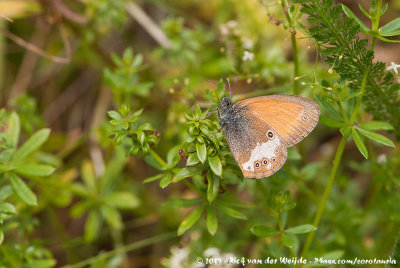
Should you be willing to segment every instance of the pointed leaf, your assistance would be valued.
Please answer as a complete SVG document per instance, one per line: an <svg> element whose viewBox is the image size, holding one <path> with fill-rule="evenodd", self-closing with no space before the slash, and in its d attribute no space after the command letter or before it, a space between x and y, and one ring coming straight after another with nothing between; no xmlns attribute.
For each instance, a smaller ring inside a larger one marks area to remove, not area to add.
<svg viewBox="0 0 400 268"><path fill-rule="evenodd" d="M341 121L335 119L322 115L321 114L319 122L320 121L323 124L327 126L336 128L340 128L346 125L345 124L345 123Z"/></svg>
<svg viewBox="0 0 400 268"><path fill-rule="evenodd" d="M378 36L376 37L383 41L387 42L396 43L400 43L400 40L392 40L385 38L381 36Z"/></svg>
<svg viewBox="0 0 400 268"><path fill-rule="evenodd" d="M218 195L220 187L220 180L218 176L214 176L212 172L208 171L207 176L208 183L207 194L207 199L210 205L213 202Z"/></svg>
<svg viewBox="0 0 400 268"><path fill-rule="evenodd" d="M166 207L177 208L184 208L191 207L201 202L203 200L199 198L194 198L196 199L177 199L169 200L163 203L162 205Z"/></svg>
<svg viewBox="0 0 400 268"><path fill-rule="evenodd" d="M207 157L207 154L206 147L205 143L203 143L197 142L196 145L197 154L199 159L202 163L204 163Z"/></svg>
<svg viewBox="0 0 400 268"><path fill-rule="evenodd" d="M104 202L111 206L113 206L119 209L132 209L137 207L140 205L140 201L136 196L129 192L113 192L104 197Z"/></svg>
<svg viewBox="0 0 400 268"><path fill-rule="evenodd" d="M286 233L297 234L310 233L308 232L315 231L317 229L316 227L310 224L303 224L305 225L300 225L295 227L289 228L285 230Z"/></svg>
<svg viewBox="0 0 400 268"><path fill-rule="evenodd" d="M369 122L364 122L360 123L360 127L363 129L370 130L393 130L394 128L393 126L386 122L382 121L367 121Z"/></svg>
<svg viewBox="0 0 400 268"><path fill-rule="evenodd" d="M215 174L220 177L222 176L222 164L220 159L218 155L214 155L216 156L211 156L208 158L208 162L210 167L214 174Z"/></svg>
<svg viewBox="0 0 400 268"><path fill-rule="evenodd" d="M352 133L354 141L360 152L367 160L368 158L368 151L364 143L361 138L358 134L356 130L353 127L352 129Z"/></svg>
<svg viewBox="0 0 400 268"><path fill-rule="evenodd" d="M370 30L353 12L346 6L342 4L342 8L345 13L349 18L353 18L358 25L359 23L360 28L363 33L368 34L368 33Z"/></svg>
<svg viewBox="0 0 400 268"><path fill-rule="evenodd" d="M370 14L360 5L362 4L359 4L359 8L366 17L371 18Z"/></svg>
<svg viewBox="0 0 400 268"><path fill-rule="evenodd" d="M295 240L292 236L285 233L283 233L281 239L282 237L282 242L285 246L289 248L293 248L294 244L295 244Z"/></svg>
<svg viewBox="0 0 400 268"><path fill-rule="evenodd" d="M200 161L198 157L197 153L194 153L190 154L187 160L186 165L188 166L192 166L198 164Z"/></svg>
<svg viewBox="0 0 400 268"><path fill-rule="evenodd" d="M122 229L123 226L121 217L120 212L116 209L112 207L105 205L104 205L100 207L100 209L101 213L108 225L112 228L118 230Z"/></svg>
<svg viewBox="0 0 400 268"><path fill-rule="evenodd" d="M31 190L25 183L25 182L14 173L10 172L9 175L10 182L13 189L13 190L18 197L25 203L32 206L36 206L37 204L37 200L36 196Z"/></svg>
<svg viewBox="0 0 400 268"><path fill-rule="evenodd" d="M269 237L274 236L280 233L279 231L267 226L263 225L255 225L251 228L251 232L255 235L261 237Z"/></svg>
<svg viewBox="0 0 400 268"><path fill-rule="evenodd" d="M243 219L243 220L247 219L247 217L239 211L230 207L220 206L219 207L222 212L231 217L238 219Z"/></svg>
<svg viewBox="0 0 400 268"><path fill-rule="evenodd" d="M400 17L399 17L395 19L386 24L382 27L381 27L380 31L381 35L385 36L385 34L386 34L400 30Z"/></svg>
<svg viewBox="0 0 400 268"><path fill-rule="evenodd" d="M41 129L30 137L15 153L12 160L14 162L18 162L24 159L25 158L34 151L38 149L48 138L50 133L50 129Z"/></svg>
<svg viewBox="0 0 400 268"><path fill-rule="evenodd" d="M205 208L205 206L204 204L199 206L190 213L181 223L177 231L178 235L181 235L193 226L198 220L202 214Z"/></svg>
<svg viewBox="0 0 400 268"><path fill-rule="evenodd" d="M20 134L20 120L18 115L16 112L12 112L8 121L7 129L7 133L10 135L11 139L11 145L10 143L11 148L17 148Z"/></svg>
<svg viewBox="0 0 400 268"><path fill-rule="evenodd" d="M89 212L87 219L85 223L85 227L84 240L87 242L91 242L95 240L95 239L98 235L100 228L101 220L99 214L96 210L93 210Z"/></svg>
<svg viewBox="0 0 400 268"><path fill-rule="evenodd" d="M384 136L380 134L369 131L361 128L357 128L357 131L364 136L374 141L382 144L388 146L395 147L394 143L391 140Z"/></svg>
<svg viewBox="0 0 400 268"><path fill-rule="evenodd" d="M25 176L38 176L36 177L44 176L48 176L52 174L54 172L55 168L48 165L36 164L24 164L26 165L22 165L16 168L14 171L20 175Z"/></svg>
<svg viewBox="0 0 400 268"><path fill-rule="evenodd" d="M202 170L203 172L204 167L187 167L179 170L179 172L175 174L172 180L174 183L179 181L185 178L190 177L201 174Z"/></svg>
<svg viewBox="0 0 400 268"><path fill-rule="evenodd" d="M214 209L214 208L210 207L207 207L207 213L206 222L207 228L209 232L213 237L218 228L218 222L216 213Z"/></svg>

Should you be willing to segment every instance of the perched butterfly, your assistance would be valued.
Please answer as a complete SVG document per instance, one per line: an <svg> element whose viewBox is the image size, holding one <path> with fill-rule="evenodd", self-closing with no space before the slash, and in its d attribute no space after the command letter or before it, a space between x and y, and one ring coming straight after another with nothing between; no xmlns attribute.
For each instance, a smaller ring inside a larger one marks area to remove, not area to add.
<svg viewBox="0 0 400 268"><path fill-rule="evenodd" d="M287 95L271 95L247 99L233 104L230 98L224 97L221 102L221 106L218 112L219 121L222 128L231 151L241 170L244 176L248 178L260 178L269 176L273 174L281 168L287 159L287 148L299 142L312 131L318 122L320 111L318 104L309 99L297 96Z"/></svg>

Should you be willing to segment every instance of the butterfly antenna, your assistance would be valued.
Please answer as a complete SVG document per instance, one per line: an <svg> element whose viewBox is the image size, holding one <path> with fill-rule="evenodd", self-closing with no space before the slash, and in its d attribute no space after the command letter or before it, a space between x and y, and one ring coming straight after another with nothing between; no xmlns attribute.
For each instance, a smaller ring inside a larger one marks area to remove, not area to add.
<svg viewBox="0 0 400 268"><path fill-rule="evenodd" d="M231 88L229 78L226 78L228 84L230 96L230 100L231 98Z"/></svg>
<svg viewBox="0 0 400 268"><path fill-rule="evenodd" d="M207 80L212 83L214 83L218 88L218 83L212 80Z"/></svg>

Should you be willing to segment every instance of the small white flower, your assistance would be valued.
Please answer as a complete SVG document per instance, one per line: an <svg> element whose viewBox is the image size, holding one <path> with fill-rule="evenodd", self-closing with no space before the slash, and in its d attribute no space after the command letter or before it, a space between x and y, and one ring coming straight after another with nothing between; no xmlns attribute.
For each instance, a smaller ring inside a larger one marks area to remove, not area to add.
<svg viewBox="0 0 400 268"><path fill-rule="evenodd" d="M235 20L231 20L227 22L226 25L231 29L233 29L237 27L238 26L238 22Z"/></svg>
<svg viewBox="0 0 400 268"><path fill-rule="evenodd" d="M391 62L391 64L387 69L388 71L393 70L396 74L397 76L398 74L398 70L396 69L400 68L400 65L395 63L396 62Z"/></svg>
<svg viewBox="0 0 400 268"><path fill-rule="evenodd" d="M248 61L246 60L252 61L254 57L254 53L250 52L246 50L245 49L242 59L244 61Z"/></svg>
<svg viewBox="0 0 400 268"><path fill-rule="evenodd" d="M220 250L218 248L212 247L211 248L207 248L204 252L204 254L203 252L204 256L211 257L215 257L220 256Z"/></svg>
<svg viewBox="0 0 400 268"><path fill-rule="evenodd" d="M249 50L253 49L254 45L254 44L253 40L247 37L243 37L242 40L243 46L244 48Z"/></svg>
<svg viewBox="0 0 400 268"><path fill-rule="evenodd" d="M173 247L171 250L172 254L170 258L170 266L179 268L183 267L184 262L186 261L189 255L189 250L186 248L181 248Z"/></svg>
<svg viewBox="0 0 400 268"><path fill-rule="evenodd" d="M380 154L377 158L377 162L380 164L386 163L387 161L387 156L384 154Z"/></svg>
<svg viewBox="0 0 400 268"><path fill-rule="evenodd" d="M220 26L219 24L219 29L222 35L225 36L229 34L230 33L230 29L228 28L226 24L221 24Z"/></svg>

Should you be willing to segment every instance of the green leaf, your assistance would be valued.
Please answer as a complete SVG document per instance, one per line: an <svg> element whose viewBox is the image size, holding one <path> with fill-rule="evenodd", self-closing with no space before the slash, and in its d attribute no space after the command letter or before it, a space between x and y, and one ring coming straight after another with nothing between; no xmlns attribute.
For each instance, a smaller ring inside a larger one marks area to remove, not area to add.
<svg viewBox="0 0 400 268"><path fill-rule="evenodd" d="M177 199L169 200L163 203L163 206L173 208L184 208L191 207L201 202L203 200L200 198L196 198L194 199Z"/></svg>
<svg viewBox="0 0 400 268"><path fill-rule="evenodd" d="M13 191L11 187L11 186L8 185L3 187L0 190L0 201L3 201L4 200L11 195L12 195Z"/></svg>
<svg viewBox="0 0 400 268"><path fill-rule="evenodd" d="M148 178L143 181L143 183L148 183L156 180L160 178L165 174L162 173L160 174L158 174L154 176Z"/></svg>
<svg viewBox="0 0 400 268"><path fill-rule="evenodd" d="M283 245L284 245L289 248L293 248L294 244L295 244L295 240L292 236L285 233L283 233L281 238L282 240Z"/></svg>
<svg viewBox="0 0 400 268"><path fill-rule="evenodd" d="M18 197L25 203L32 206L36 206L37 204L37 197L25 183L25 182L14 173L10 172L9 175L10 182L13 189L13 190Z"/></svg>
<svg viewBox="0 0 400 268"><path fill-rule="evenodd" d="M267 226L263 225L255 225L251 228L251 232L255 235L261 237L269 237L274 236L280 233L279 231Z"/></svg>
<svg viewBox="0 0 400 268"><path fill-rule="evenodd" d="M388 3L387 2L381 10L380 15L381 16L386 12L388 7Z"/></svg>
<svg viewBox="0 0 400 268"><path fill-rule="evenodd" d="M192 166L198 164L200 161L198 157L197 153L194 153L190 154L187 160L186 165L188 166Z"/></svg>
<svg viewBox="0 0 400 268"><path fill-rule="evenodd" d="M110 118L117 120L123 120L122 116L117 112L112 110L113 111L108 111L107 114L108 114Z"/></svg>
<svg viewBox="0 0 400 268"><path fill-rule="evenodd" d="M115 193L111 193L104 197L104 202L111 206L113 206L119 209L132 209L138 207L140 204L140 200L130 192L113 192Z"/></svg>
<svg viewBox="0 0 400 268"><path fill-rule="evenodd" d="M362 12L364 15L370 19L371 19L371 17L369 13L360 5L362 4L359 4L359 8Z"/></svg>
<svg viewBox="0 0 400 268"><path fill-rule="evenodd" d="M246 220L247 218L246 216L237 210L230 207L223 206L219 206L222 212L229 216L233 218Z"/></svg>
<svg viewBox="0 0 400 268"><path fill-rule="evenodd" d="M399 17L395 19L386 24L380 28L380 34L383 36L391 36L390 33L395 32L400 30L400 17Z"/></svg>
<svg viewBox="0 0 400 268"><path fill-rule="evenodd" d="M18 115L16 112L12 112L8 121L7 131L10 136L11 144L10 143L11 148L17 148L20 134L20 120Z"/></svg>
<svg viewBox="0 0 400 268"><path fill-rule="evenodd" d="M220 181L219 177L213 175L213 173L209 171L207 174L208 185L207 192L207 199L210 205L213 202L218 195L220 188Z"/></svg>
<svg viewBox="0 0 400 268"><path fill-rule="evenodd" d="M361 154L367 159L368 159L368 151L364 143L361 138L358 134L356 130L353 127L352 130L352 135L356 145L358 148Z"/></svg>
<svg viewBox="0 0 400 268"><path fill-rule="evenodd" d="M383 41L387 42L396 43L400 43L400 40L392 40L385 38L381 36L378 36L376 37Z"/></svg>
<svg viewBox="0 0 400 268"><path fill-rule="evenodd" d="M391 140L384 136L380 134L369 131L361 128L357 128L358 131L364 136L374 141L382 144L388 146L395 147L394 143Z"/></svg>
<svg viewBox="0 0 400 268"><path fill-rule="evenodd" d="M172 174L170 173L166 173L162 179L160 180L159 185L162 188L164 188L168 186L171 182L172 178Z"/></svg>
<svg viewBox="0 0 400 268"><path fill-rule="evenodd" d="M362 129L369 130L393 130L394 128L393 126L386 122L382 121L369 121L367 122L363 122L359 124Z"/></svg>
<svg viewBox="0 0 400 268"><path fill-rule="evenodd" d="M181 235L193 226L198 220L202 214L205 208L205 206L204 204L199 206L190 213L181 223L179 227L177 232L179 236Z"/></svg>
<svg viewBox="0 0 400 268"><path fill-rule="evenodd" d="M84 240L89 243L90 242L94 241L95 239L98 235L100 229L101 221L99 214L96 210L93 210L89 212L87 219L85 223L85 227Z"/></svg>
<svg viewBox="0 0 400 268"><path fill-rule="evenodd" d="M4 234L2 230L0 230L0 244L1 246L4 240Z"/></svg>
<svg viewBox="0 0 400 268"><path fill-rule="evenodd" d="M328 117L321 115L319 121L323 124L327 126L336 128L340 128L346 125L345 124L345 123L341 121Z"/></svg>
<svg viewBox="0 0 400 268"><path fill-rule="evenodd" d="M362 32L367 35L370 30L353 12L346 6L342 4L342 8L345 13L349 18L353 18L357 24L359 24L360 27Z"/></svg>
<svg viewBox="0 0 400 268"><path fill-rule="evenodd" d="M217 216L215 211L213 207L208 206L207 208L206 225L209 232L213 237L218 228L218 221Z"/></svg>
<svg viewBox="0 0 400 268"><path fill-rule="evenodd" d="M32 268L50 268L55 266L56 264L56 260L52 259L41 259L37 260L30 260L25 264L28 265L23 267Z"/></svg>
<svg viewBox="0 0 400 268"><path fill-rule="evenodd" d="M196 145L196 147L198 158L202 163L204 163L207 157L207 154L206 147L205 143L201 143L197 142Z"/></svg>
<svg viewBox="0 0 400 268"><path fill-rule="evenodd" d="M55 168L48 165L36 164L23 164L25 165L18 166L14 171L20 175L25 176L37 176L35 177L44 176L48 176L52 174L54 172Z"/></svg>
<svg viewBox="0 0 400 268"><path fill-rule="evenodd" d="M285 230L286 233L297 234L310 233L308 232L315 231L317 229L316 227L310 224L303 224L305 225L300 225L295 227L289 228Z"/></svg>
<svg viewBox="0 0 400 268"><path fill-rule="evenodd" d="M341 127L340 130L341 134L346 138L350 136L348 135L350 135L352 130L351 127L347 126L343 127Z"/></svg>
<svg viewBox="0 0 400 268"><path fill-rule="evenodd" d="M321 256L321 258L326 260L328 259L332 260L336 260L342 258L343 254L344 256L344 251L342 250L337 250L335 251L331 251L326 253Z"/></svg>
<svg viewBox="0 0 400 268"><path fill-rule="evenodd" d="M105 205L104 205L100 207L100 209L101 213L108 225L112 228L118 230L122 229L123 225L122 221L121 216L118 210L112 207Z"/></svg>
<svg viewBox="0 0 400 268"><path fill-rule="evenodd" d="M208 158L208 162L210 167L214 174L215 174L220 177L222 176L222 164L220 159L218 155L214 155L216 156L211 156Z"/></svg>
<svg viewBox="0 0 400 268"><path fill-rule="evenodd" d="M172 180L174 183L179 181L185 178L190 177L201 174L203 167L187 167L179 170L179 172L175 174Z"/></svg>
<svg viewBox="0 0 400 268"><path fill-rule="evenodd" d="M41 129L30 137L15 153L12 160L14 163L22 160L28 156L30 154L39 148L48 138L50 133L50 129Z"/></svg>

